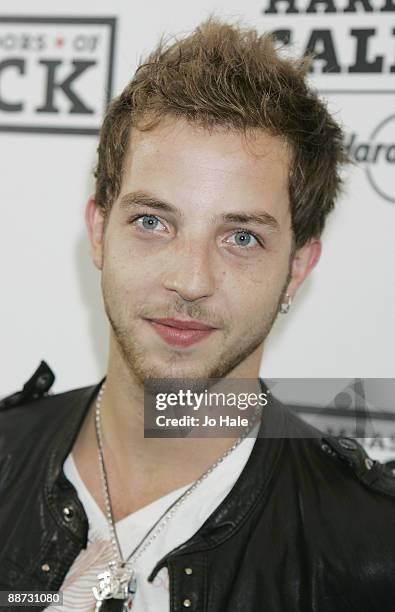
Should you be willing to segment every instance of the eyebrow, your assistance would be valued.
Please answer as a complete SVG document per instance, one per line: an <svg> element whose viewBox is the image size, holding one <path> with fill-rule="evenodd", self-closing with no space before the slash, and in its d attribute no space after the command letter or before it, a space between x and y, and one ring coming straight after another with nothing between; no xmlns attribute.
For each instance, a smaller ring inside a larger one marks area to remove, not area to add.
<svg viewBox="0 0 395 612"><path fill-rule="evenodd" d="M167 202L142 191L136 191L124 195L120 200L120 209L126 212L138 206L145 206L156 210L170 213L182 217L182 213L174 206ZM255 224L264 226L276 232L280 232L280 225L276 218L264 211L258 213L236 212L220 214L219 218L225 222L233 222L247 224ZM211 217L210 220L215 220L215 217Z"/></svg>

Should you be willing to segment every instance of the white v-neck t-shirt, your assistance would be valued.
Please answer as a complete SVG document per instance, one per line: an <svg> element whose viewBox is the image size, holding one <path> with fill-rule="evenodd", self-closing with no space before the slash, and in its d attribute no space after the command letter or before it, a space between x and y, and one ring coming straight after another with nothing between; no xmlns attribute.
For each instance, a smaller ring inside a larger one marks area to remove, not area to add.
<svg viewBox="0 0 395 612"><path fill-rule="evenodd" d="M256 425L249 437L245 438L198 486L184 501L148 548L142 554L136 563L137 590L133 603L133 612L169 612L169 581L167 567L162 568L151 583L147 581L148 577L157 563L167 554L193 536L231 490L247 462L255 442L258 429ZM69 481L74 485L87 516L89 524L87 548L82 549L69 569L60 590L63 594L63 606L52 605L47 609L52 612L92 612L95 608L95 599L91 588L98 585L97 575L108 568L108 562L115 558L110 540L109 527L106 518L86 487L77 470L72 454L68 454L64 466L64 472ZM186 485L164 496L120 520L115 525L124 560L127 557L161 515L190 485Z"/></svg>

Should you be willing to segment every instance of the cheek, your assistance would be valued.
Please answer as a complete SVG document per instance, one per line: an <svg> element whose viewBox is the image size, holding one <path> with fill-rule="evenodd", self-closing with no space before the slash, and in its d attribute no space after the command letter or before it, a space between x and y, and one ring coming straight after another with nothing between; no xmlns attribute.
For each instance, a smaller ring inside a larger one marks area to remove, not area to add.
<svg viewBox="0 0 395 612"><path fill-rule="evenodd" d="M132 313L152 300L152 296L156 293L159 281L158 278L158 265L155 266L149 258L140 258L129 245L122 248L118 244L117 249L109 250L105 259L103 270L103 284L108 301L113 303L115 308L119 308L129 317Z"/></svg>
<svg viewBox="0 0 395 612"><path fill-rule="evenodd" d="M281 291L287 277L288 271L288 261L283 257L278 257L266 254L265 258L258 262L251 262L251 264L246 264L241 268L235 268L227 274L228 282L232 284L235 294L247 301L252 301L263 302L270 300L271 296L275 296Z"/></svg>
<svg viewBox="0 0 395 612"><path fill-rule="evenodd" d="M115 284L128 286L133 279L136 278L141 269L141 262L138 261L138 257L131 246L131 243L122 239L122 236L118 237L112 235L112 239L106 244L104 262L106 270L107 276L112 278Z"/></svg>
<svg viewBox="0 0 395 612"><path fill-rule="evenodd" d="M224 298L225 309L230 313L234 322L238 321L244 330L256 330L270 318L276 309L286 281L288 272L288 260L277 260L266 261L260 265L252 265L236 272L235 270L229 271L223 278L222 294Z"/></svg>

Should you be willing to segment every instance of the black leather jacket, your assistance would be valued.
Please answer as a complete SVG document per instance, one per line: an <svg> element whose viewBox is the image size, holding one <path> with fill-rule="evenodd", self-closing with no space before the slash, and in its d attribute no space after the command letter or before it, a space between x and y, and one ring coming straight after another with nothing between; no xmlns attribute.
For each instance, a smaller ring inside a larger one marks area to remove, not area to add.
<svg viewBox="0 0 395 612"><path fill-rule="evenodd" d="M265 428L265 438L258 438L246 466L230 493L192 538L158 561L149 578L153 580L159 569L166 565L169 571L171 612L187 609L199 612L392 612L395 608L395 479L392 473L378 462L369 461L362 447L348 438L311 437L313 429L278 401L267 404L261 428ZM98 390L99 384L55 395L46 395L51 382L46 363L42 365L22 391L0 402L0 590L59 590L70 566L82 548L86 547L88 526L86 515L74 488L62 472L63 463L72 446L90 403ZM41 611L45 606L27 608Z"/></svg>

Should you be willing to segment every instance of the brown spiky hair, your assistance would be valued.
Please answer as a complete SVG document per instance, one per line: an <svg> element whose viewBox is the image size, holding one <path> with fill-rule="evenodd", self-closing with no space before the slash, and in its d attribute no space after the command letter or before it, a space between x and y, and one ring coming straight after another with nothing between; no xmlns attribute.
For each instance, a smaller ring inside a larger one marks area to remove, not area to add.
<svg viewBox="0 0 395 612"><path fill-rule="evenodd" d="M96 202L102 207L105 218L120 193L125 159L133 129L146 130L154 128L164 116L183 119L209 130L224 128L247 134L257 134L261 130L284 139L289 146L291 157L289 173L289 197L292 223L294 248L300 248L311 238L321 236L327 215L333 208L342 186L340 171L347 159L343 143L344 135L341 128L328 111L326 105L305 81L311 60L286 57L279 52L273 39L269 34L259 35L256 30L222 22L211 16L189 35L170 44L161 40L158 46L138 68L133 78L120 95L110 103L101 128L96 171Z"/></svg>

